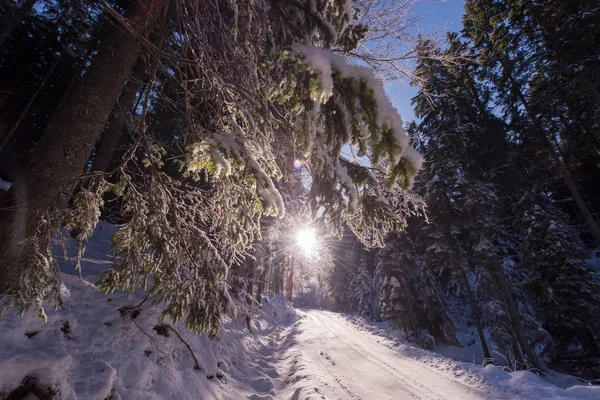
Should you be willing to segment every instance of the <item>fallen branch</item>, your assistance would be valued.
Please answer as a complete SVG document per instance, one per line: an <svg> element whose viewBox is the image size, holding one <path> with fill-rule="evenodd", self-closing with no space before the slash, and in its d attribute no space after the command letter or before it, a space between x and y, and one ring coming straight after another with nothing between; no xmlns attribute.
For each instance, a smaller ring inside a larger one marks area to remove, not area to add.
<svg viewBox="0 0 600 400"><path fill-rule="evenodd" d="M190 345L178 332L172 325L168 324L158 324L154 329L158 331L157 328L159 329L163 329L163 330L167 329L172 331L188 349L194 361L194 370L201 370L201 368L195 355Z"/></svg>

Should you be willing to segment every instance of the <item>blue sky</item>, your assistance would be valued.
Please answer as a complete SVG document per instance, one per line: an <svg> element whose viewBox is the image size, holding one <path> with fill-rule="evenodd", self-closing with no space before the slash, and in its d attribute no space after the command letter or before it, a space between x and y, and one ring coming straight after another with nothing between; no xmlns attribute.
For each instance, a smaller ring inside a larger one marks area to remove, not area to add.
<svg viewBox="0 0 600 400"><path fill-rule="evenodd" d="M419 29L425 33L432 31L439 30L446 26L448 31L459 31L462 27L461 22L464 0L449 0L445 1L435 0L426 0L415 5L415 12L421 16L419 24ZM416 95L417 89L408 85L408 80L404 83L396 83L386 86L386 90L392 101L400 113L404 121L409 121L415 119L413 108L410 103L412 97Z"/></svg>

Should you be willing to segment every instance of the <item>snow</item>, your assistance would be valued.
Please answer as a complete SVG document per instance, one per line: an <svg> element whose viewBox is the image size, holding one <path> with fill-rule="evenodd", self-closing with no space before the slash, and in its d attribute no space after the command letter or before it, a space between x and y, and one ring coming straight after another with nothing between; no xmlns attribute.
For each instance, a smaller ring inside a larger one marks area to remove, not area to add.
<svg viewBox="0 0 600 400"><path fill-rule="evenodd" d="M336 159L335 166L335 170L339 178L342 185L346 190L346 194L350 197L349 205L349 209L352 211L356 210L358 203L358 190L350 177L347 172L347 169Z"/></svg>
<svg viewBox="0 0 600 400"><path fill-rule="evenodd" d="M77 279L73 264L75 246L71 242L67 259L60 257L58 246L56 254L61 263L61 276L69 293L63 309L47 311L48 323L28 314L20 318L14 310L6 311L0 321L0 398L17 388L27 375L37 378L39 387L57 390L60 399L130 399L211 399L270 398L277 395L274 382L276 375L271 365L277 352L276 339L296 318L295 311L282 296L266 295L262 313L252 320L253 332L249 332L244 317L225 321L220 333L215 337L193 335L180 324L173 326L191 346L200 364L201 370L194 370L193 358L183 343L172 333L167 337L159 335L153 328L157 325L158 307L144 305L139 315L119 311L124 307L138 304L145 298L142 292L104 295L92 284L101 272L110 266L111 258L107 253L109 239L117 228L101 221L95 235L90 241L82 261L82 274L85 280Z"/></svg>
<svg viewBox="0 0 600 400"><path fill-rule="evenodd" d="M381 127L388 127L394 131L396 142L400 147L405 148L408 144L408 139L403 128L403 122L400 116L385 93L382 82L377 79L371 69L353 65L347 63L344 57L326 50L312 46L295 43L291 48L304 56L304 61L318 74L320 86L324 95L324 101L333 95L333 78L332 74L334 69L344 76L364 80L373 91L378 107L378 125ZM395 164L399 160L395 160Z"/></svg>
<svg viewBox="0 0 600 400"><path fill-rule="evenodd" d="M597 274L600 275L600 248L597 248L592 251L591 252L586 260L586 263L594 268Z"/></svg>
<svg viewBox="0 0 600 400"><path fill-rule="evenodd" d="M368 322L361 318L345 316L335 316L344 323L350 325L359 332L366 333L379 344L395 351L397 357L408 357L414 362L419 362L451 379L469 387L473 390L482 391L486 394L481 398L492 399L579 399L583 400L592 399L600 399L600 386L585 385L575 378L571 376L550 371L551 375L545 375L544 379L530 371L520 371L510 372L504 367L489 365L484 367L480 364L462 361L457 361L439 354L439 347L435 352L421 349L408 344L402 337L399 331L389 329L387 322L376 323ZM449 346L454 349L445 353L450 356L464 357L465 352L460 352L457 347ZM464 398L450 392L440 398Z"/></svg>
<svg viewBox="0 0 600 400"><path fill-rule="evenodd" d="M280 297L274 297L265 305L264 312L252 322L254 333L247 331L243 317L227 322L217 337L195 336L179 325L175 327L193 349L201 367L199 371L193 369L193 359L184 344L173 333L168 337L160 336L154 329L159 311L151 307L132 319L130 314L119 313L121 307L141 302L141 296L124 294L105 296L93 286L70 275L62 274L71 294L64 310L48 311L48 320L46 324L30 315L20 318L14 312L0 319L0 328L4 334L0 342L0 396L15 389L26 376L37 377L41 387L50 387L60 393L60 399L123 399L233 399L243 395L248 398L270 392L275 395L268 361L277 350L272 339L296 317L293 309Z"/></svg>
<svg viewBox="0 0 600 400"><path fill-rule="evenodd" d="M375 324L329 312L315 310L298 312L280 295L267 294L263 299L262 311L251 320L251 333L247 328L245 318L225 319L220 333L213 337L207 335L195 336L179 324L173 326L192 349L200 365L200 370L195 370L193 358L185 344L173 333L162 337L156 328L159 308L145 303L138 311L122 308L138 304L145 298L143 292L102 294L92 283L112 263L107 251L109 239L116 230L114 226L100 222L82 260L82 281L77 277L73 265L74 246L71 242L67 258L59 257L67 297L63 309L47 311L48 323L28 314L21 318L13 311L7 311L0 320L0 399L17 388L26 376L36 377L39 387L54 389L60 399L195 399L397 399L410 398L439 399L505 399L600 399L600 387L578 385L563 389L527 371L509 373L500 368L457 361L412 346L403 341L390 339L385 324ZM556 380L566 381L566 376L554 376Z"/></svg>
<svg viewBox="0 0 600 400"><path fill-rule="evenodd" d="M8 191L12 185L12 183L7 181L5 181L0 178L0 190L4 191Z"/></svg>
<svg viewBox="0 0 600 400"><path fill-rule="evenodd" d="M316 72L321 90L321 98L317 99L324 104L333 94L334 84L332 75L334 70L345 76L365 81L368 87L373 90L374 97L377 104L377 124L381 129L386 128L393 130L395 144L402 150L391 162L395 165L403 158L410 162L417 171L422 167L423 157L413 148L409 144L409 139L404 130L402 118L385 93L382 82L377 79L371 69L364 67L348 64L343 56L313 46L296 43L292 46L293 50L304 57L304 62Z"/></svg>

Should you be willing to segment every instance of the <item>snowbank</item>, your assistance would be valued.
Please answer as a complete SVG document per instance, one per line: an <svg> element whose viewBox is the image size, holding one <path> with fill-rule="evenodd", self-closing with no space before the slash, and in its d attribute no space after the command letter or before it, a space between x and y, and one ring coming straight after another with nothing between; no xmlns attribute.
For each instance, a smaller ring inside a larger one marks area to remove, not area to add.
<svg viewBox="0 0 600 400"><path fill-rule="evenodd" d="M23 384L25 377L35 378L38 387L55 393L54 397L62 399L234 399L276 395L269 360L279 350L274 341L296 318L294 308L281 296L266 295L264 309L251 323L253 332L248 331L245 318L227 319L218 335L214 337L192 335L180 324L173 324L174 328L189 345L198 361L200 369L194 370L194 360L185 343L172 331L158 326L157 318L160 308L146 304L139 308L126 308L141 303L145 296L142 292L104 295L93 284L99 273L110 265L110 258L107 254L108 242L115 228L107 224L101 224L94 239L90 242L82 264L84 280L77 278L72 267L72 256L61 260L62 277L69 293L63 309L47 310L48 322L44 323L30 314L20 317L12 310L6 312L0 320L0 399Z"/></svg>

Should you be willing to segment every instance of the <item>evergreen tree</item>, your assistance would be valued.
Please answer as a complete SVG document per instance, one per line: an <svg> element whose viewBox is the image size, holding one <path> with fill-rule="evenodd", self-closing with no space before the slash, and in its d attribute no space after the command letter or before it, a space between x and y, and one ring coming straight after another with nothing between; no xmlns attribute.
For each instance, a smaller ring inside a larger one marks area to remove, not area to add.
<svg viewBox="0 0 600 400"><path fill-rule="evenodd" d="M546 354L550 359L549 365L554 368L576 371L578 375L590 379L598 375L600 364L600 353L598 333L600 329L600 282L592 267L585 262L585 250L577 231L569 224L567 216L541 196L530 192L524 195L519 203L520 215L519 226L521 234L521 248L525 264L530 272L524 282L539 308L543 326L553 336L554 348L548 349Z"/></svg>
<svg viewBox="0 0 600 400"><path fill-rule="evenodd" d="M537 150L535 146L541 146L544 154L549 160L546 167L554 168L566 190L573 199L577 208L576 216L585 222L595 242L600 243L600 228L589 205L584 201L585 191L578 186L572 167L564 155L563 142L553 120L561 120L559 107L544 107L542 113L537 113L534 105L538 101L529 88L536 88L536 84L531 84L531 80L540 74L545 74L556 60L554 46L559 44L550 42L545 24L549 21L542 22L540 8L529 2L505 2L493 0L485 1L468 1L465 5L466 14L463 20L465 35L473 41L478 59L485 67L483 77L495 87L497 94L497 102L502 109L506 120L521 138L523 143L537 143L527 150L531 152ZM581 10L571 7L572 19L580 19L586 13L596 14L598 12L585 1ZM564 127L571 125L571 131L578 130L576 125L568 124L563 118ZM556 5L552 4L547 10L556 10ZM531 153L525 157L531 158Z"/></svg>
<svg viewBox="0 0 600 400"><path fill-rule="evenodd" d="M506 213L498 199L499 186L513 191L519 181L514 168L510 168L505 133L494 116L487 110L486 96L482 98L472 75L474 68L470 65L448 66L428 54L432 46L420 46L420 62L416 71L420 76L422 88L414 99L417 115L423 119L418 127L412 127L422 144L421 149L428 162L416 186L428 204L430 224L423 228L426 258L428 263L442 270L450 270L450 278L468 298L475 326L488 323L496 342L503 348L510 348L513 357L521 359L523 353L531 364L537 362L529 340L538 327L524 322L531 320L528 308L520 306L516 285L517 279L510 279L511 235L501 222ZM486 295L479 299L473 298L470 283L472 275L479 277L480 284L489 287L493 296ZM467 48L453 35L449 35L449 51L468 52ZM482 326L477 327L485 358L490 357ZM489 159L490 152L496 153L500 157ZM485 140L491 132L493 140Z"/></svg>
<svg viewBox="0 0 600 400"><path fill-rule="evenodd" d="M362 241L377 239L392 227L402 228L414 205L398 200L388 202L389 193L407 193L420 166L421 157L409 144L399 117L371 70L349 64L342 55L356 47L367 27L354 23L355 15L349 1L271 3L219 2L217 12L211 2L132 1L125 4L127 12L102 0L101 4L115 26L101 41L81 80L52 118L38 144L33 159L15 181L7 199L16 212L0 214L2 229L0 276L0 291L23 311L33 306L43 317L43 301L60 302L59 279L51 256L51 236L64 221L84 247L97 221L105 190L122 197L123 225L114 237L113 251L119 261L101 276L100 286L104 291L131 290L151 282L150 299L164 305L163 317L182 319L195 332L218 330L220 316L232 308L224 282L230 265L244 255L248 247L261 237L260 221L264 216L281 217L286 209L281 186L295 155L310 177L308 206L324 231L340 235L346 222ZM70 197L87 166L96 143L133 68L144 48L151 54L148 80L136 110L140 110L130 143L112 177L96 172L84 176L82 190ZM164 124L153 124L153 106L173 106L179 121L166 131ZM340 154L347 143L359 149L361 155L369 155L373 162L369 167L348 161ZM175 105L161 98L160 87L170 80L176 89ZM162 42L152 40L164 27L167 31ZM74 207L65 208L68 199Z"/></svg>
<svg viewBox="0 0 600 400"><path fill-rule="evenodd" d="M410 233L406 231L400 234L396 233L390 234L386 245L377 255L377 275L382 277L380 297L381 308L383 317L396 323L405 330L407 337L425 347L429 348L436 344L456 344L455 329L448 315L441 296L441 291L435 276L432 272L431 267L424 262L417 238L411 237Z"/></svg>
<svg viewBox="0 0 600 400"><path fill-rule="evenodd" d="M370 320L375 320L379 318L379 299L380 283L372 265L369 265L370 258L364 252L360 258L358 269L352 280L352 290L354 298L358 301L358 310L359 314Z"/></svg>

